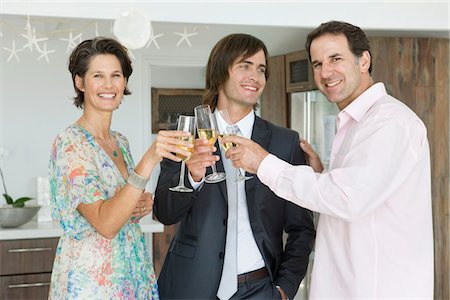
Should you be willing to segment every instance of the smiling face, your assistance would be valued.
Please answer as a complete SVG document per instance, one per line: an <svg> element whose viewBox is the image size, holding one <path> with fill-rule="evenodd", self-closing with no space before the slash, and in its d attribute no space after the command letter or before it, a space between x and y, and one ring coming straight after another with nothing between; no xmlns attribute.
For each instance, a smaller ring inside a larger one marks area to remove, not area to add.
<svg viewBox="0 0 450 300"><path fill-rule="evenodd" d="M83 79L77 75L75 79L77 88L84 93L84 104L85 110L94 110L111 112L117 108L121 103L126 85L126 80L123 74L120 62L115 55L109 54L97 54L90 60L88 69Z"/></svg>
<svg viewBox="0 0 450 300"><path fill-rule="evenodd" d="M330 102L336 103L341 111L370 86L372 82L368 70L370 66L370 55L368 51L364 51L361 57L356 57L349 48L345 35L341 34L323 34L312 41L310 49L311 60L313 68L314 78L316 84L320 91L327 97Z"/></svg>
<svg viewBox="0 0 450 300"><path fill-rule="evenodd" d="M261 50L252 56L243 59L243 57L236 59L229 69L229 77L223 86L219 91L218 98L221 106L238 106L244 109L248 114L252 110L254 105L256 104L262 93L266 83L266 77L265 73L266 69L266 58L263 50Z"/></svg>

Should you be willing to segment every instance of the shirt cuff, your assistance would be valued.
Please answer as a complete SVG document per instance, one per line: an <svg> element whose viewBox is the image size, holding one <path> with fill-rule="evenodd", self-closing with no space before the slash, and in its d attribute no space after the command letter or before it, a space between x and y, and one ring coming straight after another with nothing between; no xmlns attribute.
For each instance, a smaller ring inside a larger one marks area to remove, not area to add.
<svg viewBox="0 0 450 300"><path fill-rule="evenodd" d="M204 183L204 178L199 182L194 181L194 180L188 171L188 179L193 189L196 190Z"/></svg>
<svg viewBox="0 0 450 300"><path fill-rule="evenodd" d="M269 187L274 186L276 182L276 180L281 174L284 168L288 166L289 164L272 154L268 154L262 161L257 171L257 175L261 182Z"/></svg>

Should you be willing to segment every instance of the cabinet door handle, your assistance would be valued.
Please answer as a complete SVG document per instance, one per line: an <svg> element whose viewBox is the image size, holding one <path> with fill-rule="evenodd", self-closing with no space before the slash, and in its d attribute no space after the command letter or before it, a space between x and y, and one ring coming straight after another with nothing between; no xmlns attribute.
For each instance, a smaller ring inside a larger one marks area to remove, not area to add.
<svg viewBox="0 0 450 300"><path fill-rule="evenodd" d="M50 247L42 247L40 248L28 248L10 249L7 251L10 253L16 253L33 252L50 251L51 251L54 249Z"/></svg>
<svg viewBox="0 0 450 300"><path fill-rule="evenodd" d="M26 288L37 287L46 286L50 286L50 282L39 282L35 283L30 283L18 284L14 284L8 285L8 288L12 288L10 289L17 288Z"/></svg>

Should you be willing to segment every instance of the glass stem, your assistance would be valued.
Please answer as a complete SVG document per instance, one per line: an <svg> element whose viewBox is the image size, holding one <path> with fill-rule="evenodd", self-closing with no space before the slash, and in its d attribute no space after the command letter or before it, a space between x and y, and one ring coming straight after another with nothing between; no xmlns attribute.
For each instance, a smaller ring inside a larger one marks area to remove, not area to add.
<svg viewBox="0 0 450 300"><path fill-rule="evenodd" d="M215 164L213 164L212 166L211 164L212 172L213 174L217 174L217 170Z"/></svg>
<svg viewBox="0 0 450 300"><path fill-rule="evenodd" d="M185 166L185 161L184 160L181 162L181 166L179 182L178 186L183 186L183 187L185 186L184 183Z"/></svg>

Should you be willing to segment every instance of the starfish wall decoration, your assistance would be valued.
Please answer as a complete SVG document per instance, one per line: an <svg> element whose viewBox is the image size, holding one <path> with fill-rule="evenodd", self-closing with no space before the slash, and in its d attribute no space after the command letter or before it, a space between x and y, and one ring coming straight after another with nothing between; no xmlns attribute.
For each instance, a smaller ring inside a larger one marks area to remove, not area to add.
<svg viewBox="0 0 450 300"><path fill-rule="evenodd" d="M156 46L156 48L160 49L160 48L156 40L156 39L161 37L164 36L164 33L159 34L155 35L154 32L153 27L151 27L150 37L148 43L146 44L146 48L149 48L152 43Z"/></svg>
<svg viewBox="0 0 450 300"><path fill-rule="evenodd" d="M199 34L197 32L187 33L187 29L185 25L184 27L184 32L182 33L176 32L172 32L176 35L180 36L181 38L176 45L177 47L184 41L190 46L188 47L192 47L192 46L189 40L189 37L194 36Z"/></svg>
<svg viewBox="0 0 450 300"><path fill-rule="evenodd" d="M68 43L67 47L66 52L67 53L72 50L81 42L82 38L82 34L81 33L77 34L79 35L73 36L72 30L69 34L69 36L67 39L63 38L59 39L62 41L66 41Z"/></svg>
<svg viewBox="0 0 450 300"><path fill-rule="evenodd" d="M43 50L40 51L41 55L36 59L39 60L43 57L45 57L45 58L48 64L50 62L48 56L48 54L55 52L57 50L47 50L47 45L48 44L44 43Z"/></svg>
<svg viewBox="0 0 450 300"><path fill-rule="evenodd" d="M14 57L18 63L20 60L17 54L18 53L24 50L23 48L21 49L16 49L15 40L13 40L12 43L12 47L11 49L4 47L2 48L5 50L9 52L10 52L10 56L8 57L7 62L8 62Z"/></svg>
<svg viewBox="0 0 450 300"><path fill-rule="evenodd" d="M27 39L27 44L22 48L29 47L31 53L33 49L33 45L32 42L31 42L33 38L31 26L30 22L30 18L28 15L27 20L27 22L24 29L25 29L26 33L27 34L21 34L21 36Z"/></svg>
<svg viewBox="0 0 450 300"><path fill-rule="evenodd" d="M57 52L59 50L47 49L49 45L46 41L53 40L59 40L66 43L66 53L68 53L76 47L82 40L82 35L87 26L78 29L68 28L64 28L49 32L40 32L40 27L33 26L29 15L24 27L20 29L14 28L14 26L6 23L5 24L12 28L14 32L18 32L18 35L25 39L26 43L16 43L17 39L11 38L12 47L2 47L5 53L8 52L7 62L15 61L20 62L18 53L28 48L30 52L37 52L36 59L38 61L44 59L50 64L49 54ZM187 26L185 25L182 32L174 32L172 33L180 37L175 46L179 47L184 41L189 47L193 47L190 38L199 34L196 26L193 27L192 32L188 32ZM106 32L100 32L100 25L98 21L90 21L88 24L92 31L91 33L97 37L102 35L107 36L113 33L112 22L110 30L106 29ZM152 25L150 31L150 37L145 46L148 50L153 44L157 49L161 49L157 39L164 37L165 33L156 34ZM0 34L0 38L4 39L10 35L1 29ZM67 34L65 38L60 38L53 36L60 33ZM135 59L135 54L129 51L130 58ZM2 46L6 44L4 40ZM23 45L21 47L16 45Z"/></svg>
<svg viewBox="0 0 450 300"><path fill-rule="evenodd" d="M35 28L29 31L27 27L27 34L22 34L20 35L26 39L27 39L27 44L22 48L30 48L30 52L34 51L33 50L33 45L39 53L41 50L38 44L39 42L46 41L49 39L47 38L36 38Z"/></svg>

